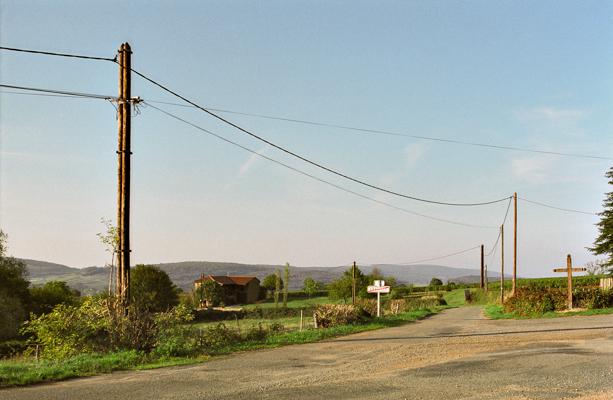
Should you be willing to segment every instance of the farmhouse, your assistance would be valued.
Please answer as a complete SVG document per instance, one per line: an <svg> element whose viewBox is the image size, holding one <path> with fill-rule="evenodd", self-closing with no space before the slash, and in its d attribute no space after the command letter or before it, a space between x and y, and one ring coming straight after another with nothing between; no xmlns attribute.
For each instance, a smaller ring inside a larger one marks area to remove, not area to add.
<svg viewBox="0 0 613 400"><path fill-rule="evenodd" d="M196 290L206 280L211 280L215 282L223 288L224 304L228 305L233 304L245 304L254 303L259 299L260 291L260 282L258 278L253 276L231 276L209 275L202 275L201 277L193 282Z"/></svg>

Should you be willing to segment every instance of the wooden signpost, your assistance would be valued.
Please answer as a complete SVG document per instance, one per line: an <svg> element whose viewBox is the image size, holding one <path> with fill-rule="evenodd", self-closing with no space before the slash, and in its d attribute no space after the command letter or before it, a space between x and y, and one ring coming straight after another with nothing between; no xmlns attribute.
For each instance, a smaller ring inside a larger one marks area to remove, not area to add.
<svg viewBox="0 0 613 400"><path fill-rule="evenodd" d="M581 272L586 271L586 268L581 267L573 268L572 265L572 259L570 253L567 257L567 264L566 268L556 268L552 270L555 272L567 272L568 280L568 308L570 311L573 307L572 286L572 272Z"/></svg>

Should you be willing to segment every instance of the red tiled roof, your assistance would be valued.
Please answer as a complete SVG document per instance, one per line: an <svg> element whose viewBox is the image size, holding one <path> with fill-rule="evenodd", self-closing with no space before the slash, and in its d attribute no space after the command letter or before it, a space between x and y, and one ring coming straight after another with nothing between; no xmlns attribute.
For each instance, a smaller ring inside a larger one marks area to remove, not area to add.
<svg viewBox="0 0 613 400"><path fill-rule="evenodd" d="M260 280L254 276L223 276L225 275L218 276L208 275L196 280L195 282L201 282L206 279L210 279L215 281L221 284L226 286L231 285L235 285L244 286L253 280Z"/></svg>

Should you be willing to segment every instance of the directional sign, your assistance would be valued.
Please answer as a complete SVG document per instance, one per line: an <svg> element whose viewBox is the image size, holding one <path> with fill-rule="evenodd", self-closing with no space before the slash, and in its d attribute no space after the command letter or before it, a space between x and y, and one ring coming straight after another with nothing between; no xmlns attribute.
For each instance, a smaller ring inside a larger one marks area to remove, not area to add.
<svg viewBox="0 0 613 400"><path fill-rule="evenodd" d="M368 286L367 289L368 293L389 293L390 291L390 286Z"/></svg>

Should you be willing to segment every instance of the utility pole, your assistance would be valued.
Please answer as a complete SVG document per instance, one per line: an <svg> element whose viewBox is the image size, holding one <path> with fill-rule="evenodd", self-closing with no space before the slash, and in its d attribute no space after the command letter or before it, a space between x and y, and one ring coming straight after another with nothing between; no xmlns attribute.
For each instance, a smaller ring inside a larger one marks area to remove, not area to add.
<svg viewBox="0 0 613 400"><path fill-rule="evenodd" d="M517 193L515 192L513 197L514 201L514 241L513 246L514 244L513 255L513 265L512 288L512 295L516 294L517 276Z"/></svg>
<svg viewBox="0 0 613 400"><path fill-rule="evenodd" d="M354 260L352 270L352 304L355 304L356 298L356 263Z"/></svg>
<svg viewBox="0 0 613 400"><path fill-rule="evenodd" d="M118 52L119 76L119 95L117 101L118 137L118 206L117 227L119 239L117 254L118 259L117 268L117 295L125 308L129 303L130 295L129 291L130 279L130 242L129 238L130 230L130 166L131 144L131 51L129 43L123 43Z"/></svg>
<svg viewBox="0 0 613 400"><path fill-rule="evenodd" d="M500 288L501 304L504 303L504 225L501 225L500 229L501 239L501 281Z"/></svg>
<svg viewBox="0 0 613 400"><path fill-rule="evenodd" d="M480 288L483 289L484 289L485 285L485 280L484 261L484 245L481 245L480 249L481 249L480 255L481 254L480 260L481 258L480 267Z"/></svg>

